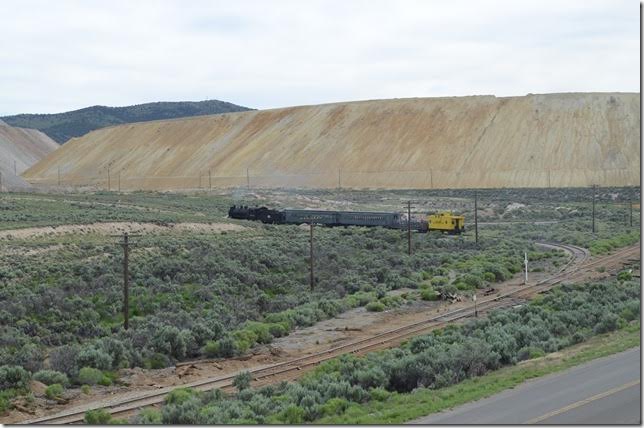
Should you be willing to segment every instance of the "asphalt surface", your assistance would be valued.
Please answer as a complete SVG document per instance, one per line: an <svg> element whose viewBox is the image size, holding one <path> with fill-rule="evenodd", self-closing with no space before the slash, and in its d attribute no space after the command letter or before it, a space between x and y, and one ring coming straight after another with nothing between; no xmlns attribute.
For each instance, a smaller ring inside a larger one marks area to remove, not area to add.
<svg viewBox="0 0 644 428"><path fill-rule="evenodd" d="M435 414L410 422L416 424L558 424L641 424L640 377L640 347L614 355L595 360L559 373L530 381L511 389L479 401L460 406L452 410Z"/></svg>

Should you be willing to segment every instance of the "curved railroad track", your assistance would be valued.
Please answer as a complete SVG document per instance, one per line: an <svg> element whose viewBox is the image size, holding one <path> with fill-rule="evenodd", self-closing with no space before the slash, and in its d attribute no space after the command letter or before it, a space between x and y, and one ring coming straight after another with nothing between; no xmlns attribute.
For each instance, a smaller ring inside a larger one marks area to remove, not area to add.
<svg viewBox="0 0 644 428"><path fill-rule="evenodd" d="M450 311L410 324L316 353L283 362L248 370L253 376L253 387L280 381L296 379L305 371L327 360L349 353L360 355L370 352L396 346L407 339L474 316L474 305ZM572 255L571 259L554 275L546 279L526 285L514 290L492 296L481 298L477 303L478 312L483 314L492 310L512 306L565 281L572 282L579 280L598 267L602 266L608 271L619 269L624 260L630 260L639 257L639 244L621 249L612 254L591 261L589 251L583 248L566 244L538 243L542 246L563 249ZM141 408L160 404L171 391L178 388L189 387L203 391L219 388L225 391L233 389L232 382L237 373L214 378L209 378L180 385L162 388L151 392L133 395L115 403L80 407L53 415L22 422L32 424L66 424L82 422L86 411L101 408L105 409L115 416L126 416Z"/></svg>

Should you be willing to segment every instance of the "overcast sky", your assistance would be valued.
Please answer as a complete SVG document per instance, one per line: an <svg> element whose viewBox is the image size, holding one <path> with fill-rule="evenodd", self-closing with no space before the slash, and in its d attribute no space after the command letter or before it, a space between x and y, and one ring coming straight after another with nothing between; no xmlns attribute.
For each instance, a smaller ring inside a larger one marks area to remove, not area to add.
<svg viewBox="0 0 644 428"><path fill-rule="evenodd" d="M495 1L491 0L357 1L270 0L183 1L50 1L0 0L0 115L61 112L97 104L115 106L161 101L219 99L254 108L267 108L366 99L491 94L501 96L556 92L595 91L639 92L639 2L635 0L613 0Z"/></svg>

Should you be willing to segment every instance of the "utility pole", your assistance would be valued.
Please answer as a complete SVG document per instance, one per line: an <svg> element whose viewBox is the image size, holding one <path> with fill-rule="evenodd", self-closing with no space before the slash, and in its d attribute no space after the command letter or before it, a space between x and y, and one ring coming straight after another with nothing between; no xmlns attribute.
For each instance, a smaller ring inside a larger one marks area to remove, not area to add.
<svg viewBox="0 0 644 428"><path fill-rule="evenodd" d="M208 171L209 181L209 189L212 190L212 179L211 170Z"/></svg>
<svg viewBox="0 0 644 428"><path fill-rule="evenodd" d="M123 265L123 305L124 327L125 331L129 328L129 237L126 231L123 236L123 242L122 244L124 252Z"/></svg>
<svg viewBox="0 0 644 428"><path fill-rule="evenodd" d="M121 190L121 171L119 171L118 174L118 191L120 194Z"/></svg>
<svg viewBox="0 0 644 428"><path fill-rule="evenodd" d="M597 185L593 184L592 189L593 189L592 202L592 231L593 235L596 231L595 222L595 214L596 194L596 186Z"/></svg>
<svg viewBox="0 0 644 428"><path fill-rule="evenodd" d="M475 241L478 247L479 238L478 233L478 193L479 192L475 191L474 211L475 223Z"/></svg>
<svg viewBox="0 0 644 428"><path fill-rule="evenodd" d="M57 171L58 175L57 173L58 179L58 186L62 185L61 184L61 180L60 167L59 165Z"/></svg>
<svg viewBox="0 0 644 428"><path fill-rule="evenodd" d="M341 168L339 168L338 171L338 188L340 189L342 188L341 179Z"/></svg>
<svg viewBox="0 0 644 428"><path fill-rule="evenodd" d="M630 227L634 226L633 225L633 206L632 197L630 200Z"/></svg>
<svg viewBox="0 0 644 428"><path fill-rule="evenodd" d="M13 161L14 171L14 175L17 175L17 171L16 160Z"/></svg>
<svg viewBox="0 0 644 428"><path fill-rule="evenodd" d="M107 170L108 185L108 189L106 190L110 191L111 189L111 181L110 172L110 168L108 165Z"/></svg>
<svg viewBox="0 0 644 428"><path fill-rule="evenodd" d="M310 280L310 290L313 291L314 289L314 254L313 235L313 231L314 225L311 221L310 226Z"/></svg>
<svg viewBox="0 0 644 428"><path fill-rule="evenodd" d="M411 238L411 201L408 201L407 207L408 209L408 255L410 255L410 257L412 253Z"/></svg>
<svg viewBox="0 0 644 428"><path fill-rule="evenodd" d="M123 306L124 328L126 331L129 327L129 252L131 243L129 240L130 237L137 236L141 235L130 235L126 232L122 235L123 239L121 245L124 251L123 264Z"/></svg>
<svg viewBox="0 0 644 428"><path fill-rule="evenodd" d="M524 284L527 285L528 281L528 263L527 252L524 252L525 258L524 260L525 274Z"/></svg>
<svg viewBox="0 0 644 428"><path fill-rule="evenodd" d="M250 188L250 181L249 172L249 168L246 168L247 187L249 190Z"/></svg>
<svg viewBox="0 0 644 428"><path fill-rule="evenodd" d="M2 172L0 172L0 192L2 192Z"/></svg>
<svg viewBox="0 0 644 428"><path fill-rule="evenodd" d="M548 188L551 188L551 171L552 170L548 169Z"/></svg>

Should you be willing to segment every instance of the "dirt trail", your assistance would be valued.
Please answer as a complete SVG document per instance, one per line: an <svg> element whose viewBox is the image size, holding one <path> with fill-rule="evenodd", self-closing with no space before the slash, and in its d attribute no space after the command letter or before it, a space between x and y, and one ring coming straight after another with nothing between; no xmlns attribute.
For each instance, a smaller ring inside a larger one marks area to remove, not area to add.
<svg viewBox="0 0 644 428"><path fill-rule="evenodd" d="M127 222L107 222L105 223L95 223L83 225L66 225L42 227L25 228L0 231L0 241L4 240L19 239L26 239L43 236L48 236L70 234L89 234L96 233L105 235L118 234L126 232L131 233L142 233L147 234L162 233L170 231L214 233L242 231L248 229L239 225L228 223L181 223L162 225L151 223Z"/></svg>

